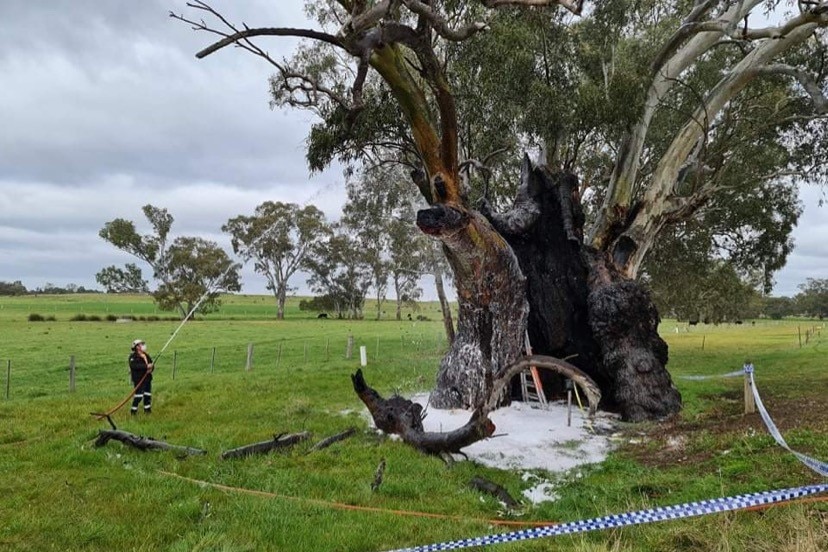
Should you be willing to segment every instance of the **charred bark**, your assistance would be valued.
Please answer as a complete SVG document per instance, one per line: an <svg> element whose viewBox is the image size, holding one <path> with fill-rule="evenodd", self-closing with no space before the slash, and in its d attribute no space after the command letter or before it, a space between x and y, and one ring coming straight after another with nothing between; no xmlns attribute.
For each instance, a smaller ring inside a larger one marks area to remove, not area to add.
<svg viewBox="0 0 828 552"><path fill-rule="evenodd" d="M206 450L190 447L170 444L147 437L136 435L125 431L114 429L109 430L100 430L94 444L95 447L103 447L111 440L117 440L129 446L142 451L155 450L167 450L184 454L185 455L203 455L207 453Z"/></svg>
<svg viewBox="0 0 828 552"><path fill-rule="evenodd" d="M234 458L240 458L255 454L266 454L274 450L283 449L290 447L309 438L310 432L301 432L294 434L282 434L276 435L270 440L246 445L225 451L219 456L223 460Z"/></svg>
<svg viewBox="0 0 828 552"><path fill-rule="evenodd" d="M475 476L469 481L469 486L475 489L491 495L510 508L516 508L520 506L520 503L511 496L505 488L491 481L479 476Z"/></svg>
<svg viewBox="0 0 828 552"><path fill-rule="evenodd" d="M681 399L666 370L667 345L656 333L659 317L648 292L637 282L627 279L614 267L612 258L585 245L583 241L584 216L579 202L577 178L570 174L552 173L542 168L532 168L527 157L522 170L521 183L513 209L505 214L489 213L484 204L482 210L514 251L526 280L526 296L529 303L528 332L534 352L555 357L571 358L571 362L592 377L602 390L603 408L619 411L624 419L632 421L663 418L679 411ZM555 378L544 375L544 386L556 386Z"/></svg>
<svg viewBox="0 0 828 552"><path fill-rule="evenodd" d="M387 433L400 435L404 442L427 454L459 453L462 448L494 434L495 426L482 410L476 410L467 424L451 432L425 432L422 425L423 413L422 406L395 394L389 399L385 399L365 382L362 371L358 370L352 377L354 390L369 410L377 428Z"/></svg>
<svg viewBox="0 0 828 552"><path fill-rule="evenodd" d="M344 431L324 439L313 446L308 452L309 453L323 449L343 440L347 439L356 434L357 430L353 426Z"/></svg>
<svg viewBox="0 0 828 552"><path fill-rule="evenodd" d="M525 280L512 250L485 218L478 213L451 204L436 204L429 209L418 211L417 224L424 232L437 238L442 242L447 258L453 270L459 305L457 332L448 352L442 360L431 402L436 408L477 408L489 399L491 391L490 381L499 377L508 366L521 355L528 307L525 297ZM502 393L498 398L501 405L509 401L508 393Z"/></svg>

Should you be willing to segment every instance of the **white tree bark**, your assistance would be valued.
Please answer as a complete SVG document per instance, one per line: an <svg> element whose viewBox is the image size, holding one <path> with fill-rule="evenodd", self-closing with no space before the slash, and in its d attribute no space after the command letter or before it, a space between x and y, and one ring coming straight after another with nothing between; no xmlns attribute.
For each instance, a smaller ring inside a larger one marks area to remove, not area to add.
<svg viewBox="0 0 828 552"><path fill-rule="evenodd" d="M703 105L699 106L691 118L675 137L658 164L648 188L644 195L642 205L635 218L619 239L630 238L637 247L623 267L626 277L635 278L641 263L656 236L672 214L682 209L686 200L673 197L672 192L680 170L690 156L697 144L706 134L708 125L702 122L710 122L724 109L728 102L745 88L751 81L762 73L764 68L778 55L802 43L818 28L819 23L804 23L785 36L764 42L746 56L708 93Z"/></svg>

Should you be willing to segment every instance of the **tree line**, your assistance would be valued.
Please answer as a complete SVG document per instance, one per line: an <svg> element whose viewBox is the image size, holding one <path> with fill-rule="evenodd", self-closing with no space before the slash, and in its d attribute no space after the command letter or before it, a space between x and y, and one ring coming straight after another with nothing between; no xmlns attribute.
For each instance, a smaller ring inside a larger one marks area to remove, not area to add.
<svg viewBox="0 0 828 552"><path fill-rule="evenodd" d="M441 303L447 305L442 283L446 269L436 245L417 231L414 223L418 197L409 191L404 175L398 167L363 172L347 182L348 198L341 221L328 221L323 212L313 205L266 201L259 205L252 214L241 214L229 219L221 229L230 236L233 251L265 278L267 288L274 296L277 318L282 319L291 280L300 270L310 275L306 281L317 298L306 306L327 311L340 318L362 318L369 314L379 319L387 306L389 291L393 292L395 317L400 320L403 304L414 304L421 294L417 279L430 273L437 281ZM152 278L158 285L151 293L161 310L177 310L183 317L203 295L208 294L197 310L204 314L220 307L220 293L240 291L240 263L235 263L217 243L196 237L178 237L169 241L174 217L164 208L146 204L142 210L152 229L148 234L139 234L133 221L119 218L106 223L98 234L107 242L147 263L153 270ZM127 263L124 267L108 266L96 274L96 281L109 293L150 293L149 282L135 263Z"/></svg>

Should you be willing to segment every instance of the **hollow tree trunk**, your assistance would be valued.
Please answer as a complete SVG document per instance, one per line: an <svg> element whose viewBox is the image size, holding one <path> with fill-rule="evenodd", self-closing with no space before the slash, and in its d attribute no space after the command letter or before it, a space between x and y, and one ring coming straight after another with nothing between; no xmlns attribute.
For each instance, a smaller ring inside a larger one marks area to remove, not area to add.
<svg viewBox="0 0 828 552"><path fill-rule="evenodd" d="M442 239L455 274L460 308L457 339L441 365L431 403L437 408L475 406L485 385L486 369L497 375L503 356L513 359L520 355L527 326L534 353L567 359L594 379L602 391L603 407L619 411L625 419L634 421L662 418L678 412L682 401L666 370L667 346L657 333L658 314L646 289L621 275L608 255L583 244L584 218L577 195L577 180L573 175L552 174L542 168L533 168L526 157L521 173L521 184L512 210L503 214L491 213L485 205L480 208L493 227L488 230L509 243L494 254L484 245L498 240L483 233L482 237L466 230L439 206L419 213L418 223L423 230ZM421 219L434 220L431 224L422 224ZM464 216L476 221L475 213ZM475 375L473 366L483 367ZM473 260L477 269L469 269Z"/></svg>

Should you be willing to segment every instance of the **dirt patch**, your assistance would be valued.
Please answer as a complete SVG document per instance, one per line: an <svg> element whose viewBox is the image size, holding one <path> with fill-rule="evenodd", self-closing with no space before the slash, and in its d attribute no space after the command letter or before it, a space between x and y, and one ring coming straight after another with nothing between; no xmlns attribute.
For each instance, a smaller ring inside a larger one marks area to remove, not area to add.
<svg viewBox="0 0 828 552"><path fill-rule="evenodd" d="M658 467L697 464L704 462L717 455L725 453L730 447L730 443L746 435L766 435L767 431L759 413L745 415L742 391L729 391L721 394L703 396L700 398L711 401L711 408L691 421L677 417L663 423L631 428L625 434L627 443L620 450L645 466ZM822 396L803 396L797 399L766 399L765 405L782 434L792 430L807 430L819 433L828 433L828 395ZM706 445L702 450L697 443L702 436Z"/></svg>

